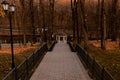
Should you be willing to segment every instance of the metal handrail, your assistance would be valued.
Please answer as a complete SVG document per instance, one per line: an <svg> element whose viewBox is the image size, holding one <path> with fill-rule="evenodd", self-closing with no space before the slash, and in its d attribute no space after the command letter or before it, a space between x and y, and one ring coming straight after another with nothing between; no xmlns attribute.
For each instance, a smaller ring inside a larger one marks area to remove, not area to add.
<svg viewBox="0 0 120 80"><path fill-rule="evenodd" d="M31 75L30 71L32 71L32 69L33 69L35 65L28 65L31 64L35 64L42 58L45 53L46 51L47 53L47 48L48 50L47 45L48 44L45 44L41 46L42 47L37 50L27 58L23 61L22 62L22 63L10 71L3 79L4 80L20 80L18 79L23 80L23 79L26 80L29 78L27 77ZM39 53L39 57L38 55ZM35 60L36 59L38 60Z"/></svg>
<svg viewBox="0 0 120 80"><path fill-rule="evenodd" d="M88 51L85 51L79 44L78 46L77 44L76 49L78 55L82 61L84 65L88 70L90 74L94 79L95 77L95 80L115 80L115 78L105 69L103 68L105 67L103 67L92 57L86 52ZM88 61L88 59L89 59L89 60Z"/></svg>

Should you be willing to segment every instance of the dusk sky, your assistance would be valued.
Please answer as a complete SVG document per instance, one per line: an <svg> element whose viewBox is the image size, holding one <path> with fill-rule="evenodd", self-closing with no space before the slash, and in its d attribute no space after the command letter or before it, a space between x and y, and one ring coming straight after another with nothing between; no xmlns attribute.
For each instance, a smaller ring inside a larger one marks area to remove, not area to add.
<svg viewBox="0 0 120 80"><path fill-rule="evenodd" d="M63 3L61 4L65 3L64 4L70 3L70 0L54 0L58 3Z"/></svg>

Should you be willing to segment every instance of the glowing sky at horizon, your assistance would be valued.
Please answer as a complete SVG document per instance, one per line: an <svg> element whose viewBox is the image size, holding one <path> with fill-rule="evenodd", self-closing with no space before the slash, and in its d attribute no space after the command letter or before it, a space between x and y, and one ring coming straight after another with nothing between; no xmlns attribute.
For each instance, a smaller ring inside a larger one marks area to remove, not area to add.
<svg viewBox="0 0 120 80"><path fill-rule="evenodd" d="M70 0L56 0L57 2L67 4L65 3L70 3Z"/></svg>

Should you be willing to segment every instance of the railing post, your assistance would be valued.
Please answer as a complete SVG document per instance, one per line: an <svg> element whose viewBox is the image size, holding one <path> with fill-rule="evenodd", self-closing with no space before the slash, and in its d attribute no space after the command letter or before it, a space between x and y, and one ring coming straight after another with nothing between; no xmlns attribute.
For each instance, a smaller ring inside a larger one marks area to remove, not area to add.
<svg viewBox="0 0 120 80"><path fill-rule="evenodd" d="M41 53L43 53L43 50L44 46L42 45L41 49Z"/></svg>
<svg viewBox="0 0 120 80"><path fill-rule="evenodd" d="M46 52L46 48L47 44L46 43L43 47L43 52Z"/></svg>
<svg viewBox="0 0 120 80"><path fill-rule="evenodd" d="M92 65L92 78L94 75L94 70L95 62L95 58L93 58Z"/></svg>
<svg viewBox="0 0 120 80"><path fill-rule="evenodd" d="M39 57L40 51L39 49L36 54L36 58L38 62L40 55Z"/></svg>
<svg viewBox="0 0 120 80"><path fill-rule="evenodd" d="M32 65L33 67L35 63L34 56L35 54L33 52L32 58L33 60L32 61L33 65Z"/></svg>
<svg viewBox="0 0 120 80"><path fill-rule="evenodd" d="M28 78L29 72L28 68L29 69L27 57L25 63L26 61L26 78L27 76Z"/></svg>
<svg viewBox="0 0 120 80"><path fill-rule="evenodd" d="M89 64L88 63L88 52L86 55L86 67L87 69Z"/></svg>
<svg viewBox="0 0 120 80"><path fill-rule="evenodd" d="M101 80L104 80L104 67L102 67L101 74Z"/></svg>
<svg viewBox="0 0 120 80"><path fill-rule="evenodd" d="M17 73L18 75L17 70L17 68L15 66L15 80L19 80L16 78L18 78Z"/></svg>

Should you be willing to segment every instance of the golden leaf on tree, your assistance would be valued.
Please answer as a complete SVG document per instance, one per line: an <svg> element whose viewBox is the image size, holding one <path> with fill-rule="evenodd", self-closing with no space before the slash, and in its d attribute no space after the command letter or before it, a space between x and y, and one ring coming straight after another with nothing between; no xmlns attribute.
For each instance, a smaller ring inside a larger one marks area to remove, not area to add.
<svg viewBox="0 0 120 80"><path fill-rule="evenodd" d="M5 14L3 10L1 3L0 6L0 17L4 17L5 15Z"/></svg>

